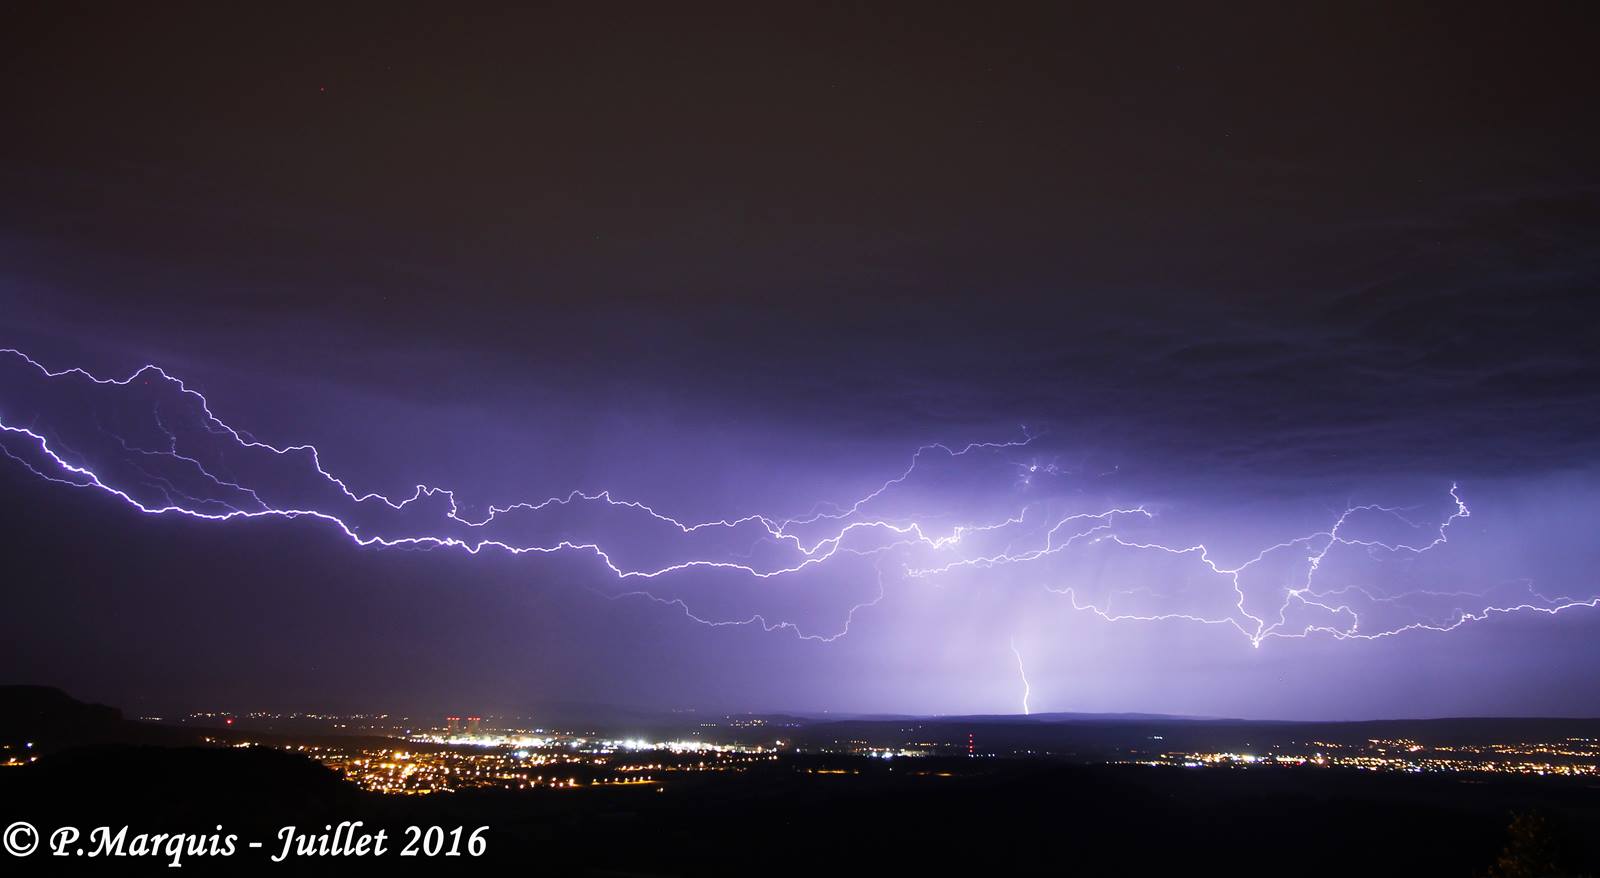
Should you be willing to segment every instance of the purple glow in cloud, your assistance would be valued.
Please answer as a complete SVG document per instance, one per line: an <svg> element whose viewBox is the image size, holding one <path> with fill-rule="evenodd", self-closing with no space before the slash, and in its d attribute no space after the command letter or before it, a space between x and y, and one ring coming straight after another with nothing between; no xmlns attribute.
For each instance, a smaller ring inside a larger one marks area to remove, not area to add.
<svg viewBox="0 0 1600 878"><path fill-rule="evenodd" d="M1527 611L1544 614L1600 604L1600 596L1546 596L1526 580L1477 591L1386 582L1386 565L1419 560L1450 545L1453 530L1472 515L1458 485L1448 488L1449 506L1431 520L1406 509L1372 504L1348 505L1322 529L1277 541L1233 564L1205 544L1162 536L1158 515L1145 503L1063 511L1060 503L1028 495L1036 480L1065 472L1059 465L1014 459L1034 438L917 448L904 469L850 502L814 505L801 516L756 515L687 522L659 510L664 507L597 491L572 490L540 500L493 505L477 519L463 515L451 490L421 485L402 499L357 490L327 469L313 444L274 446L220 420L204 396L153 364L120 379L98 377L78 368L52 370L15 349L0 352L0 452L43 480L101 491L148 515L179 515L212 522L269 517L320 520L358 546L502 551L515 555L588 554L621 587L605 590L612 599L641 598L678 609L687 620L710 627L754 625L818 642L847 635L859 611L883 601L886 576L897 572L902 582L939 584L978 571L1015 571L1082 612L1116 623L1184 622L1233 628L1255 647L1272 638L1378 639L1416 630L1448 631L1494 615ZM728 617L699 608L683 593L697 576L760 582L834 566L854 556L875 567L875 597L837 608L834 625L822 631L767 609ZM943 490L912 491L965 468L974 471ZM1024 713L1030 687L1014 640L1011 648L1022 676ZM1117 570L1132 557L1146 565L1123 580ZM987 517L966 517L972 508L998 510Z"/></svg>

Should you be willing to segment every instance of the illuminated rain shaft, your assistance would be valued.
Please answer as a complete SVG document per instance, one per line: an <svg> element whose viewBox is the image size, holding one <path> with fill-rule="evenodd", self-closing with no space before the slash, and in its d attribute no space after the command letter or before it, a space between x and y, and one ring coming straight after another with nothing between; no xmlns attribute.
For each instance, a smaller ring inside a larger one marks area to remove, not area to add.
<svg viewBox="0 0 1600 878"><path fill-rule="evenodd" d="M1034 481L1066 472L1055 464L1019 458L1036 437L961 445L929 444L916 449L903 469L845 503L818 503L806 514L790 517L758 514L701 521L682 521L653 505L601 491L573 490L541 500L492 505L478 518L463 515L452 490L420 485L402 499L356 490L326 468L315 445L270 445L216 417L207 398L158 366L146 365L125 378L101 378L79 368L52 370L17 350L0 349L0 453L42 480L104 493L147 515L178 515L214 522L272 517L319 521L358 546L454 549L473 555L489 550L519 555L587 554L619 587L602 592L615 599L641 598L676 609L688 620L707 627L754 626L826 643L849 633L859 611L883 604L890 576L900 583L947 581L965 571L1012 567L1034 572L1033 581L1081 612L1115 623L1183 622L1234 629L1255 647L1272 638L1375 639L1414 630L1446 631L1493 615L1525 611L1548 614L1600 604L1600 598L1547 597L1523 582L1516 594L1412 588L1391 590L1344 579L1325 584L1321 575L1336 556L1377 564L1391 558L1418 558L1448 545L1452 527L1472 514L1456 485L1449 488L1450 512L1437 523L1412 522L1405 508L1351 504L1320 531L1275 542L1237 564L1225 564L1202 542L1157 540L1148 534L1157 514L1141 503L1068 511L1032 495ZM768 611L721 617L671 589L691 577L724 576L757 581L797 575L848 559L866 559L875 578L873 598L839 604L833 625L824 631ZM1158 590L1146 581L1111 584L1089 597L1082 576L1050 567L1066 557L1113 552L1181 564L1184 576L1202 582ZM979 518L951 496L945 508L906 508L901 498L935 467L1004 471L987 489L1001 511ZM1455 602L1447 611L1393 618L1421 599ZM1374 522L1403 529L1405 539L1375 537ZM1171 607L1126 606L1155 593ZM1195 611L1192 604L1221 596L1221 609ZM1023 712L1028 711L1026 674L1012 642L1024 686ZM1291 569L1274 572L1288 557Z"/></svg>

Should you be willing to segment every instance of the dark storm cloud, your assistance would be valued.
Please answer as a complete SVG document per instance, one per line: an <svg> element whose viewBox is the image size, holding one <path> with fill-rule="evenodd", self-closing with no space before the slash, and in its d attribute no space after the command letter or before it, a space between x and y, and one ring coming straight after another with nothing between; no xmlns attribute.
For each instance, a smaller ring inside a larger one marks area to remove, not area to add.
<svg viewBox="0 0 1600 878"><path fill-rule="evenodd" d="M1598 274L1591 79L1582 74L1582 31L1558 13L1505 20L1386 6L1379 27L1356 9L1174 13L1135 20L1065 7L984 21L958 10L842 10L781 24L750 15L615 20L533 11L483 17L262 15L246 21L176 14L81 20L43 13L13 30L5 102L21 133L4 144L5 324L12 334L123 369L151 358L248 398L263 384L328 389L408 404L544 411L583 443L581 422L620 412L910 446L934 438L993 436L1029 423L1065 449L1160 474L1199 472L1266 483L1373 472L1500 472L1581 464L1594 456L1593 333L1581 316Z"/></svg>
<svg viewBox="0 0 1600 878"><path fill-rule="evenodd" d="M1423 214L1331 230L1328 239L1294 247L1293 262L1256 276L1240 272L1220 286L1178 285L1151 314L1119 290L1104 290L1070 312L1017 309L1010 334L932 383L939 393L969 381L962 406L997 417L1027 417L1087 437L1112 435L1135 460L1139 452L1233 468L1235 460L1274 478L1290 474L1459 470L1482 474L1584 465L1595 458L1600 371L1592 355L1600 338L1589 315L1600 287L1600 192L1590 189L1464 199Z"/></svg>
<svg viewBox="0 0 1600 878"><path fill-rule="evenodd" d="M154 357L186 371L253 375L437 405L644 412L906 443L1039 426L1064 447L1151 469L1284 476L1570 467L1594 456L1594 334L1583 314L1600 273L1600 208L1589 158L1599 149L1580 28L1558 9L1511 19L1385 5L1379 26L1355 8L1170 12L1137 19L1063 7L981 20L960 9L839 9L780 22L754 15L603 17L533 10L464 17L263 14L246 18L166 14L78 19L42 12L12 29L5 106L18 123L1 162L5 321L12 337L128 365Z"/></svg>
<svg viewBox="0 0 1600 878"><path fill-rule="evenodd" d="M1581 465L1594 458L1600 378L1592 353L1600 337L1587 317L1600 287L1600 194L1593 189L1468 200L1420 217L1359 230L1348 245L1339 243L1309 254L1307 269L1280 276L1286 305L1238 315L1245 325L1231 340L1226 327L1199 345L1179 345L1162 361L1175 382L1203 400L1200 411L1236 412L1265 427L1260 436L1240 437L1246 451L1284 455L1303 447L1311 458L1338 453L1351 464L1389 469L1464 467L1476 472ZM1338 287L1326 286L1323 275L1339 279ZM1218 429L1226 432L1229 420L1217 419Z"/></svg>
<svg viewBox="0 0 1600 878"><path fill-rule="evenodd" d="M1600 194L1591 189L1457 200L1428 212L1326 229L1326 236L1268 256L1262 273L1236 268L1221 278L1129 279L1081 286L1062 273L1041 272L1036 289L972 289L927 276L922 295L871 297L844 294L684 309L670 302L614 298L591 307L504 311L508 303L444 291L421 337L383 315L417 289L378 265L344 257L346 281L317 268L322 289L347 289L349 318L331 325L290 317L297 297L243 314L227 303L193 306L183 317L184 327L207 326L214 337L171 341L156 326L148 345L220 361L261 356L284 374L334 374L339 381L430 401L497 396L501 384L526 395L529 376L561 376L532 382L549 404L660 407L845 433L886 434L913 442L954 432L1046 427L1065 445L1148 467L1250 469L1266 477L1371 472L1490 473L1576 466L1593 459L1600 430L1600 371L1592 354L1600 338L1589 317L1600 282ZM73 326L143 324L166 276L128 272L104 315L68 303ZM226 291L239 285L218 270L167 268L201 274L178 282ZM64 334L64 313L45 306L41 322ZM263 271L254 288L297 288ZM302 249L281 263L292 267L321 263ZM18 280L10 293L22 305L30 281Z"/></svg>

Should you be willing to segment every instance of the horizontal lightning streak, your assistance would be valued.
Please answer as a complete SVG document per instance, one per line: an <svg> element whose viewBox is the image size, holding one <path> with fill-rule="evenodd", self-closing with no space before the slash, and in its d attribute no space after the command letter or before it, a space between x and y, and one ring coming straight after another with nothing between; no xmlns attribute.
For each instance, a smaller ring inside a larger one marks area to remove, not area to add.
<svg viewBox="0 0 1600 878"><path fill-rule="evenodd" d="M434 497L445 502L440 528L385 535L326 504L286 504L269 500L269 486L218 474L197 454L183 451L179 431L154 404L150 419L165 441L135 443L95 421L101 433L118 443L136 477L132 483L101 473L47 428L9 420L0 408L0 439L14 438L38 454L32 461L0 440L0 452L46 482L101 491L148 515L181 515L209 521L306 518L327 523L357 546L451 548L475 555L489 549L515 554L587 553L619 581L647 581L696 570L728 572L760 580L793 575L843 556L878 559L877 596L850 606L839 629L823 634L760 613L720 620L694 611L687 601L638 588L607 594L609 599L640 598L679 609L688 620L709 627L746 626L791 633L803 641L830 642L848 634L857 612L885 600L883 561L891 553L952 553L976 542L980 548L927 567L901 563L904 576L926 581L960 570L1027 564L1083 546L1109 544L1129 551L1191 558L1233 592L1232 609L1225 614L1112 612L1110 604L1081 600L1075 586L1045 586L1048 591L1067 597L1071 606L1111 622L1181 621L1234 628L1256 647L1271 638L1301 638L1321 633L1337 639L1376 639L1414 630L1448 631L1492 615L1526 611L1554 614L1570 608L1600 606L1600 598L1548 598L1528 588L1531 599L1509 605L1455 610L1447 620L1423 620L1366 632L1350 597L1399 606L1412 597L1480 597L1484 593L1419 590L1390 596L1354 586L1320 590L1315 576L1337 547L1382 555L1421 555L1448 544L1451 526L1472 514L1454 484L1448 493L1455 508L1424 541L1392 543L1349 535L1351 517L1362 513L1389 516L1419 530L1399 506L1350 505L1325 529L1270 545L1236 566L1223 566L1204 543L1173 546L1119 534L1122 521L1151 521L1155 514L1141 504L1039 519L1032 504L992 520L929 528L920 516L884 519L867 515L867 509L913 478L930 454L951 460L1028 446L1036 438L1025 430L1020 440L919 446L901 471L847 504L819 504L803 516L786 518L759 514L686 523L638 500L576 490L542 500L489 506L481 518L463 516L454 491L420 484L403 499L356 490L325 467L319 449L310 444L276 446L257 439L217 418L205 396L154 364L143 366L125 378L102 378L76 367L53 371L20 351L0 348L0 354L27 363L45 380L75 380L116 387L157 380L191 401L202 416L202 433L240 450L302 461L352 509L403 512ZM601 539L571 538L533 543L488 534L511 514L553 512L582 504L633 513L682 536L749 529L788 554L786 561L763 563L700 553L656 565L625 565ZM1281 587L1283 597L1275 612L1251 613L1242 576L1277 552L1305 552L1305 576ZM1012 490L1025 490L1037 477L1067 472L1055 464L1021 463ZM151 468L166 461L204 481L198 493ZM1027 540L1010 539L1002 551L983 550L981 536L1029 527ZM1297 606L1321 611L1340 622L1293 625L1287 619ZM1021 655L1012 644L1024 685L1023 710L1027 713L1029 692Z"/></svg>

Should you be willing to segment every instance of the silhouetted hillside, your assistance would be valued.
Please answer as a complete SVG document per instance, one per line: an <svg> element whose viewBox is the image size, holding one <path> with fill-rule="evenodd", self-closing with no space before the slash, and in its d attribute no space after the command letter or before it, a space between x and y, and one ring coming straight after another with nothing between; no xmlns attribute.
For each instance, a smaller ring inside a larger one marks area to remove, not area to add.
<svg viewBox="0 0 1600 878"><path fill-rule="evenodd" d="M117 744L175 746L200 742L200 732L123 719L121 710L103 705L80 702L55 687L27 685L0 685L0 745L16 746L32 742L35 755L74 747Z"/></svg>
<svg viewBox="0 0 1600 878"><path fill-rule="evenodd" d="M54 687L26 685L0 686L0 744L14 744L28 742L62 741L117 733L123 722L121 712L111 707L77 701Z"/></svg>

